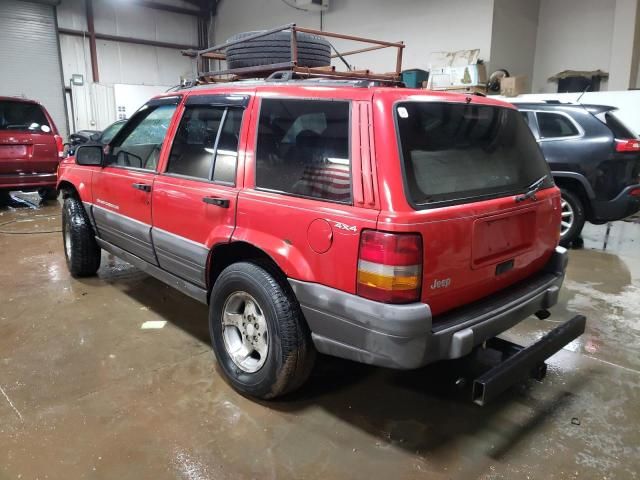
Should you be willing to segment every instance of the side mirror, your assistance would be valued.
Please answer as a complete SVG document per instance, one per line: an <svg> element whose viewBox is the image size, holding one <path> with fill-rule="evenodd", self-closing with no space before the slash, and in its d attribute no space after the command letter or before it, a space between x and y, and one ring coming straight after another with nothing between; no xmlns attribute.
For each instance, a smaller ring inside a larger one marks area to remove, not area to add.
<svg viewBox="0 0 640 480"><path fill-rule="evenodd" d="M94 166L102 166L104 157L103 147L99 145L82 145L77 148L75 157L77 165Z"/></svg>

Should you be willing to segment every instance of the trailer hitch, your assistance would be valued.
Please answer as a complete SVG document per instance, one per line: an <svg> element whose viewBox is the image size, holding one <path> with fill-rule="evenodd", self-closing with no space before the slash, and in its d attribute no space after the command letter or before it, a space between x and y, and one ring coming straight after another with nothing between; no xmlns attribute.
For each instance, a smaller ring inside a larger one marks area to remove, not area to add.
<svg viewBox="0 0 640 480"><path fill-rule="evenodd" d="M487 347L501 352L503 361L473 381L472 400L477 404L482 406L525 377L529 376L538 380L542 380L546 374L546 360L569 343L584 333L586 324L586 316L578 315L552 330L535 343L526 348L500 338L493 338L487 342Z"/></svg>

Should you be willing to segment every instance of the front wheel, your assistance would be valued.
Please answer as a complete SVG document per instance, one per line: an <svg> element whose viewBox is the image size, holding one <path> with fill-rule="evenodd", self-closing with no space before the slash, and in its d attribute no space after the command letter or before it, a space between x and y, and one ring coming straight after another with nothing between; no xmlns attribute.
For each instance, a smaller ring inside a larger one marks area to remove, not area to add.
<svg viewBox="0 0 640 480"><path fill-rule="evenodd" d="M561 217L561 225L560 246L568 247L577 240L581 233L585 222L585 212L583 204L580 198L574 193L566 189L561 189L561 204L562 208Z"/></svg>
<svg viewBox="0 0 640 480"><path fill-rule="evenodd" d="M70 196L64 199L62 214L62 228L64 252L68 269L73 277L82 277L95 275L100 265L101 251L95 239L94 232L83 206L81 202L74 197Z"/></svg>
<svg viewBox="0 0 640 480"><path fill-rule="evenodd" d="M293 293L285 285L286 280L279 273L252 263L241 262L228 266L218 277L211 294L209 322L214 353L225 376L233 388L245 395L263 399L271 399L294 390L303 384L310 374L315 358L315 351L309 331Z"/></svg>

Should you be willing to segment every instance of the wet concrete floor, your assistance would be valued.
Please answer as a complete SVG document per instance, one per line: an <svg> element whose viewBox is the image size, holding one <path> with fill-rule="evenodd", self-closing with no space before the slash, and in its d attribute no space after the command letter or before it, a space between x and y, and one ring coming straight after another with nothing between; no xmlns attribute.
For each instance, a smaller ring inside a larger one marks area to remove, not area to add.
<svg viewBox="0 0 640 480"><path fill-rule="evenodd" d="M640 224L618 223L611 228L606 251L602 251L606 227L585 227L585 249L572 251L568 278L559 304L546 322L530 318L505 335L527 345L576 312L588 315L588 333L551 358L548 375L542 384L530 380L483 409L469 402L467 389L453 386L465 368L463 364L436 364L418 371L396 372L323 357L304 390L287 399L267 404L256 403L235 394L219 375L210 349L205 307L105 253L98 278L74 280L67 273L62 248L58 203L37 207L33 196L23 196L0 211L0 479L234 479L238 478L471 479L636 479L640 474ZM144 321L167 321L162 329L141 329Z"/></svg>

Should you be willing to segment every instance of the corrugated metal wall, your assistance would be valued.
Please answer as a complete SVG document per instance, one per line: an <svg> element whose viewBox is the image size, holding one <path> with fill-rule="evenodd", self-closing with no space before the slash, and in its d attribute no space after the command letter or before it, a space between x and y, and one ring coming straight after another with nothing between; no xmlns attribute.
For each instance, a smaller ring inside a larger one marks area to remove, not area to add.
<svg viewBox="0 0 640 480"><path fill-rule="evenodd" d="M53 6L16 0L0 0L0 73L0 95L11 96L22 96L39 101L46 107L63 136L67 136L67 128L61 70L60 56L55 23L55 11Z"/></svg>

